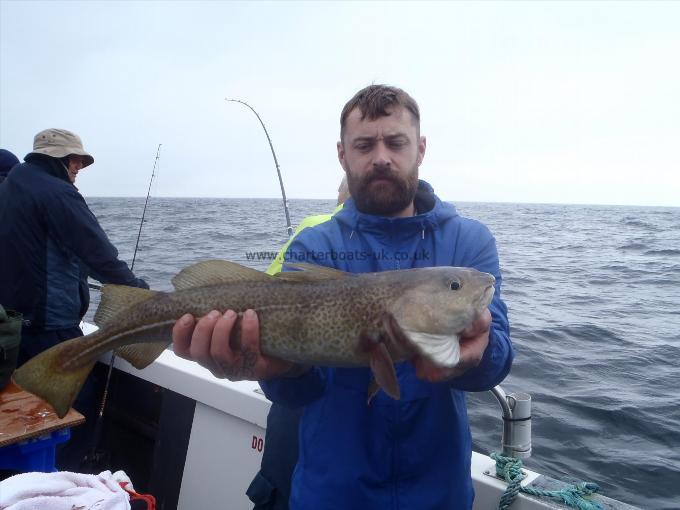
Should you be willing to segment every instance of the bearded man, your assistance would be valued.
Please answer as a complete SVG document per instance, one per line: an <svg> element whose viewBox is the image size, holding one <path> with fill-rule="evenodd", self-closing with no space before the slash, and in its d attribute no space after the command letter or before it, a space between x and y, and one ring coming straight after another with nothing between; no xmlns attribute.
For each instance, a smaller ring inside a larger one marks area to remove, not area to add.
<svg viewBox="0 0 680 510"><path fill-rule="evenodd" d="M341 138L337 145L338 158L347 176L352 197L330 221L305 230L292 242L285 259L294 262L305 261L356 273L438 266L467 266L495 275L495 295L489 306L460 336L460 363L448 370L420 357L394 365L402 395L397 402L380 390L367 406L365 394L371 380L370 368L303 367L259 353L259 324L252 309L243 315L241 350L233 351L228 342L231 331L238 318L234 312L212 313L197 321L189 314L178 321L173 332L174 352L197 361L217 375L234 379L256 376L269 399L290 407L303 407L298 461L293 475L289 506L293 510L367 509L470 510L474 497L470 472L471 440L464 391L486 391L500 383L509 372L513 357L506 306L501 299L501 278L495 240L483 223L459 216L454 206L442 202L417 176L426 151L426 138L420 135L420 114L416 102L400 88L372 84L358 92L344 107L341 115Z"/></svg>

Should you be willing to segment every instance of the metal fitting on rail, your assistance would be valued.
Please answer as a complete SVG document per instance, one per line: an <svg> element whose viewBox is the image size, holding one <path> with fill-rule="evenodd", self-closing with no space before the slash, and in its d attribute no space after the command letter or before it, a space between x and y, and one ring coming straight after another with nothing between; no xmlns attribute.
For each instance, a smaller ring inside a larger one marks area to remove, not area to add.
<svg viewBox="0 0 680 510"><path fill-rule="evenodd" d="M529 394L520 392L506 395L504 391L500 386L496 386L490 391L498 401L502 410L503 425L502 448L502 454L507 457L520 458L527 458L531 456L532 445L531 438L531 397Z"/></svg>

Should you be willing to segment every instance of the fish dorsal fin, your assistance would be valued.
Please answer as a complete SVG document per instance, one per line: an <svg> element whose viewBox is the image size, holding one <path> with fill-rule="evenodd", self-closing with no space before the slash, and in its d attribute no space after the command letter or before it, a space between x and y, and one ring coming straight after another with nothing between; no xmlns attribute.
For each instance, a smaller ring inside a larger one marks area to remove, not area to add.
<svg viewBox="0 0 680 510"><path fill-rule="evenodd" d="M209 260L194 264L185 268L172 279L172 283L176 290L180 290L222 283L228 283L252 281L269 281L272 277L260 271L232 262L223 260Z"/></svg>
<svg viewBox="0 0 680 510"><path fill-rule="evenodd" d="M152 363L155 359L159 357L164 350L168 347L169 343L168 341L161 341L163 342L143 343L133 344L124 346L118 349L116 353L131 364L137 369L143 369Z"/></svg>
<svg viewBox="0 0 680 510"><path fill-rule="evenodd" d="M306 263L284 263L284 267L289 268L298 269L295 271L281 272L276 275L276 278L290 282L302 282L319 281L339 279L356 276L353 274L324 266Z"/></svg>
<svg viewBox="0 0 680 510"><path fill-rule="evenodd" d="M121 285L107 284L102 287L101 300L96 312L94 319L95 324L101 328L110 325L118 314L122 311L140 303L156 295L156 291Z"/></svg>

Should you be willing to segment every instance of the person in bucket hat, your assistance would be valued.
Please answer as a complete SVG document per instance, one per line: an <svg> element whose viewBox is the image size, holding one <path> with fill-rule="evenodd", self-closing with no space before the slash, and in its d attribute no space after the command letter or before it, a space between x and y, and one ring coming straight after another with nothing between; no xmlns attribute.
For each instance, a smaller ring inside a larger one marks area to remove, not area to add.
<svg viewBox="0 0 680 510"><path fill-rule="evenodd" d="M14 167L0 187L0 304L23 315L22 335L18 361L20 365L40 352L64 340L83 335L78 325L89 307L88 275L101 282L148 288L146 282L133 274L126 263L118 258L118 251L110 241L74 184L79 170L94 163L94 158L84 149L80 136L63 129L48 129L38 133L34 139L33 149L25 158L25 162ZM77 463L89 445L87 438L96 416L98 395L94 381L89 379L74 407L86 416L87 425L73 429L71 442L58 453L57 464L60 469L80 470Z"/></svg>
<svg viewBox="0 0 680 510"><path fill-rule="evenodd" d="M27 157L36 154L41 154L60 160L65 167L70 181L74 183L77 175L80 170L94 163L94 159L89 153L84 150L82 142L79 136L72 132L64 129L51 128L42 131L35 135L34 139L33 150Z"/></svg>

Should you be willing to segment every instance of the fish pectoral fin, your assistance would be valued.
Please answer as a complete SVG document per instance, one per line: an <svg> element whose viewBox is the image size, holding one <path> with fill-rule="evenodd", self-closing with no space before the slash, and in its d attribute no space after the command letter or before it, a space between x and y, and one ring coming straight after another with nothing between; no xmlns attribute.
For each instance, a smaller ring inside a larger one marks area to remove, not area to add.
<svg viewBox="0 0 680 510"><path fill-rule="evenodd" d="M95 364L96 360L84 364L72 369L65 369L61 368L62 353L67 349L72 348L73 342L81 340L82 336L57 345L42 352L25 363L15 371L12 376L13 381L21 388L41 398L53 407L58 417L63 418L71 407L75 398Z"/></svg>
<svg viewBox="0 0 680 510"><path fill-rule="evenodd" d="M374 376L376 385L381 388L391 397L396 400L400 400L400 390L392 359L385 345L381 342L374 345L369 352L369 357L370 367ZM368 399L369 403L374 394L378 391L376 387L371 394L371 387L369 387Z"/></svg>
<svg viewBox="0 0 680 510"><path fill-rule="evenodd" d="M222 260L208 260L191 265L185 268L172 279L172 283L176 290L182 290L191 288L224 283L230 283L252 281L269 281L272 277L260 271L233 262Z"/></svg>
<svg viewBox="0 0 680 510"><path fill-rule="evenodd" d="M341 279L356 276L353 274L324 266L306 263L288 263L284 262L283 266L286 268L292 268L297 270L295 271L279 272L275 278L289 282L300 282L321 281Z"/></svg>
<svg viewBox="0 0 680 510"><path fill-rule="evenodd" d="M120 348L115 353L127 361L137 369L141 370L149 365L160 356L165 349L171 344L167 341L162 342L142 343L126 345Z"/></svg>
<svg viewBox="0 0 680 510"><path fill-rule="evenodd" d="M120 312L149 299L159 292L146 289L121 285L107 284L102 287L101 300L94 317L95 324L101 328L112 324L116 322L116 318Z"/></svg>
<svg viewBox="0 0 680 510"><path fill-rule="evenodd" d="M421 354L439 366L450 368L454 367L460 362L460 344L458 335L453 334L449 335L445 334L435 334L406 330L405 332L414 344L418 346Z"/></svg>

